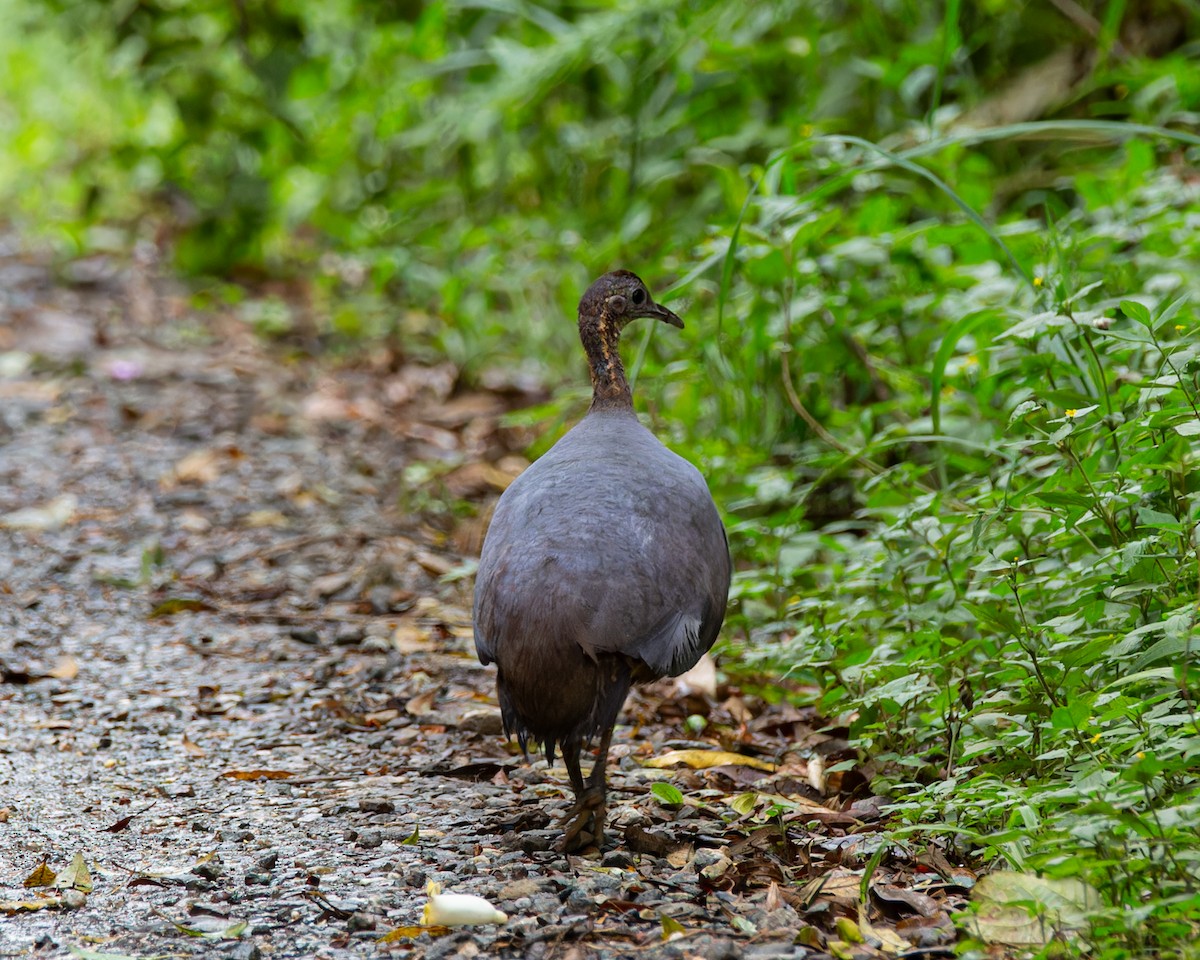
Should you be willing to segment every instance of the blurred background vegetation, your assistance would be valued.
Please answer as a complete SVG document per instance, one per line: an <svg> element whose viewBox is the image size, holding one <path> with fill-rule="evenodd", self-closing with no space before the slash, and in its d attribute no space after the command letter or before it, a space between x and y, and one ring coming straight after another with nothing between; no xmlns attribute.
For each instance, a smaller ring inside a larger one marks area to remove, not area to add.
<svg viewBox="0 0 1200 960"><path fill-rule="evenodd" d="M1200 363L1194 301L1200 285L1200 4L1193 0L1082 0L731 4L712 0L574 3L383 0L0 0L0 197L7 220L67 258L92 251L161 250L210 302L249 305L264 334L336 347L387 342L409 356L452 359L466 384L540 382L558 399L525 415L548 424L547 445L588 401L572 322L577 298L591 278L618 265L635 269L686 318L683 338L630 329L639 405L662 436L704 468L726 512L738 568L726 668L766 672L846 726L898 804L898 844L929 832L1014 869L1081 878L1101 888L1106 907L1091 917L1094 956L1189 956L1200 928L1197 673Z"/></svg>

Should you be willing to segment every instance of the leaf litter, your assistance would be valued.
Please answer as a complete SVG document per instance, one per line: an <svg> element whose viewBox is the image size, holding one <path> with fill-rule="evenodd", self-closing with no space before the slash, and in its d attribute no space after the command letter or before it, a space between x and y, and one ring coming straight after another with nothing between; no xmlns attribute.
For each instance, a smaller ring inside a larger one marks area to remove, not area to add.
<svg viewBox="0 0 1200 960"><path fill-rule="evenodd" d="M521 756L502 736L491 673L475 662L470 639L470 577L489 505L520 470L532 432L501 423L508 408L543 397L458 390L458 371L385 354L342 366L283 362L232 313L195 314L184 291L159 281L152 304L126 311L121 287L64 288L15 253L0 257L0 358L8 352L0 442L0 628L13 640L0 647L0 757L6 769L0 859L0 954L92 957L210 955L214 939L230 957L463 956L865 957L948 953L975 874L932 845L921 853L883 842L887 805L869 792L870 769L820 716L722 681L714 663L631 695L611 755L609 818L616 845L584 857L556 851L571 797L564 768ZM40 310L73 327L74 353L41 353ZM1060 930L1071 929L1066 893L1055 890ZM1012 942L1011 902L992 896ZM121 319L148 313L161 319L154 328ZM136 366L137 376L114 376L117 361ZM975 934L988 938L992 914L983 913Z"/></svg>

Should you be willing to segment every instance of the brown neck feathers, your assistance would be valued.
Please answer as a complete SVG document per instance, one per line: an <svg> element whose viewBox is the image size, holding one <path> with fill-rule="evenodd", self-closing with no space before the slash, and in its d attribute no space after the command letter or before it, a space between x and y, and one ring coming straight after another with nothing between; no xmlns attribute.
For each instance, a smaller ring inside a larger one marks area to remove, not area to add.
<svg viewBox="0 0 1200 960"><path fill-rule="evenodd" d="M616 407L632 408L632 396L618 349L621 326L620 321L609 318L607 302L601 309L598 315L581 313L579 317L579 330L582 343L588 359L593 389L592 409Z"/></svg>

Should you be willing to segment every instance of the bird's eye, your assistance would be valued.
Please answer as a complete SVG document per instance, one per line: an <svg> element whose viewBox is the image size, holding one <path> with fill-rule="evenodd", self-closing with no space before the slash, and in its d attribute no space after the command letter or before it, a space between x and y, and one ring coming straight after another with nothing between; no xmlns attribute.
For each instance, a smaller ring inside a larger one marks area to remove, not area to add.
<svg viewBox="0 0 1200 960"><path fill-rule="evenodd" d="M632 295L632 300L635 305L640 305L646 300L646 293L641 289L636 289Z"/></svg>

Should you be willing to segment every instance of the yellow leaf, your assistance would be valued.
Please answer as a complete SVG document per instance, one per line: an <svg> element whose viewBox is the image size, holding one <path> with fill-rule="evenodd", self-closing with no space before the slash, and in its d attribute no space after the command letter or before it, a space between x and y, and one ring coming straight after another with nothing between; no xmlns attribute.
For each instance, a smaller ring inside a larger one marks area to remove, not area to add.
<svg viewBox="0 0 1200 960"><path fill-rule="evenodd" d="M24 880L23 885L27 888L44 887L48 887L53 885L55 877L55 872L49 868L48 864L44 861Z"/></svg>
<svg viewBox="0 0 1200 960"><path fill-rule="evenodd" d="M695 749L669 751L661 756L644 761L643 766L655 768L663 768L682 763L694 769L703 769L725 765L741 765L768 772L774 772L774 765L760 759L726 751L714 751Z"/></svg>
<svg viewBox="0 0 1200 960"><path fill-rule="evenodd" d="M404 939L410 939L418 937L423 933L435 934L449 932L449 928L445 928L411 925L394 928L377 939L376 943L392 943Z"/></svg>
<svg viewBox="0 0 1200 960"><path fill-rule="evenodd" d="M660 914L661 922L661 937L664 942L675 939L684 935L686 931L682 924L673 918L664 914Z"/></svg>
<svg viewBox="0 0 1200 960"><path fill-rule="evenodd" d="M835 926L841 938L851 943L864 943L865 939L857 924L852 919L845 917L838 917L835 921Z"/></svg>
<svg viewBox="0 0 1200 960"><path fill-rule="evenodd" d="M70 865L63 871L56 876L53 886L60 889L71 888L85 893L92 892L93 886L89 871L81 853L76 853Z"/></svg>

